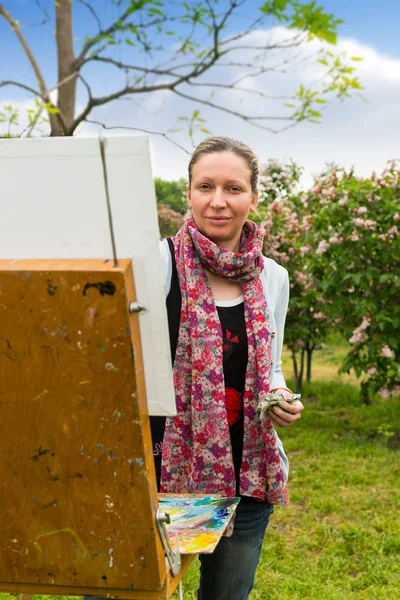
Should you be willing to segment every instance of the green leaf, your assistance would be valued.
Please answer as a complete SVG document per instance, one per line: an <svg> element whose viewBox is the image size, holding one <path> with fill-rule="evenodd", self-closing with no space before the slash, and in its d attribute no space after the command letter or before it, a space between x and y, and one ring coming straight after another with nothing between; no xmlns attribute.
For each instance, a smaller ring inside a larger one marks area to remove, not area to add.
<svg viewBox="0 0 400 600"><path fill-rule="evenodd" d="M350 58L352 59L351 60L358 62L362 61L365 59L362 57L354 56Z"/></svg>
<svg viewBox="0 0 400 600"><path fill-rule="evenodd" d="M135 45L132 41L131 39L127 38L125 38L126 45L127 44L131 46L134 46Z"/></svg>
<svg viewBox="0 0 400 600"><path fill-rule="evenodd" d="M150 8L148 11L149 14L155 15L159 15L163 17L164 17L164 13L160 10L156 8Z"/></svg>
<svg viewBox="0 0 400 600"><path fill-rule="evenodd" d="M209 131L209 130L205 128L201 128L200 131L208 135L211 135L211 131Z"/></svg>
<svg viewBox="0 0 400 600"><path fill-rule="evenodd" d="M194 120L197 119L198 115L199 117L200 112L197 108L193 113L192 117Z"/></svg>

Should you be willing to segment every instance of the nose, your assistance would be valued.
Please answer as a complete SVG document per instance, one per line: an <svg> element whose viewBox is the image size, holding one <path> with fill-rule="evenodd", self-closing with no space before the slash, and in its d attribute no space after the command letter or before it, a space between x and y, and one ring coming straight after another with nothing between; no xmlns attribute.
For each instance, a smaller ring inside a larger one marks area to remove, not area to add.
<svg viewBox="0 0 400 600"><path fill-rule="evenodd" d="M226 208L227 205L224 191L222 187L217 186L214 191L212 195L211 203L211 207L215 209L219 209Z"/></svg>

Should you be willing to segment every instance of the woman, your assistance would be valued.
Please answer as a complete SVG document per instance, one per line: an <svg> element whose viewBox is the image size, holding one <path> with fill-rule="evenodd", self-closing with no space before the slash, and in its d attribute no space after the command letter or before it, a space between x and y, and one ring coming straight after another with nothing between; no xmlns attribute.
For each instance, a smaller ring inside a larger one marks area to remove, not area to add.
<svg viewBox="0 0 400 600"><path fill-rule="evenodd" d="M201 575L198 600L245 600L251 591L265 531L274 505L287 503L287 459L273 425L286 426L300 418L303 406L300 401L290 404L283 400L293 394L286 386L280 366L284 323L286 315L289 291L287 271L272 260L262 256L264 228L248 219L250 211L255 209L258 201L257 183L258 167L256 156L245 144L228 138L207 138L196 148L190 161L187 201L192 214L172 240L161 241L177 410L177 416L166 420L160 417L151 419L156 469L161 491L180 493L221 493L227 496L241 495L232 536L222 538L213 555L200 555ZM273 389L284 397L262 428L256 414L257 404Z"/></svg>

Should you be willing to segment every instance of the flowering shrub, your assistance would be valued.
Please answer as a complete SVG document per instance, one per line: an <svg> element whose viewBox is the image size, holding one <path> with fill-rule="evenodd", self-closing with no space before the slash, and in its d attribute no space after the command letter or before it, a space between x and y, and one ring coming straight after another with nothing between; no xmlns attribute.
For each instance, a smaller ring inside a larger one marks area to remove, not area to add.
<svg viewBox="0 0 400 600"><path fill-rule="evenodd" d="M315 180L315 184L307 196L307 210L313 215L311 228L308 233L307 241L316 251L310 255L309 269L314 280L319 280L319 289L324 301L324 311L347 338L352 346L341 368L342 373L353 368L358 376L365 374L366 378L361 385L363 400L368 401L370 394L380 390L383 396L394 395L399 388L400 378L399 368L400 346L399 262L400 252L398 222L400 218L400 169L393 161L379 176L374 173L367 179L356 177L352 171L348 172L334 168Z"/></svg>
<svg viewBox="0 0 400 600"><path fill-rule="evenodd" d="M307 194L302 193L299 188L301 169L291 162L288 166L280 165L277 161L271 160L260 170L260 181L259 192L261 203L252 218L264 222L266 233L264 248L264 254L288 269L290 281L290 301L285 330L285 342L291 351L297 392L301 391L304 373L306 369L307 380L311 380L311 364L313 351L321 343L328 332L330 321L324 313L324 300L312 273L309 268L309 264L313 249L308 240L312 223L307 204Z"/></svg>

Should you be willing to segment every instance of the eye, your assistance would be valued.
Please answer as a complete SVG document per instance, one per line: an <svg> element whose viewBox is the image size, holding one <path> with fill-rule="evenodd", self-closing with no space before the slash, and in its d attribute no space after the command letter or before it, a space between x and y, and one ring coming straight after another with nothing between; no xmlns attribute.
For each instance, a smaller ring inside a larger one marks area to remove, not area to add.
<svg viewBox="0 0 400 600"><path fill-rule="evenodd" d="M231 191L235 193L241 192L243 190L237 186L232 186L228 189Z"/></svg>
<svg viewBox="0 0 400 600"><path fill-rule="evenodd" d="M210 185L205 183L201 184L199 184L198 188L201 190L206 190L210 189Z"/></svg>

